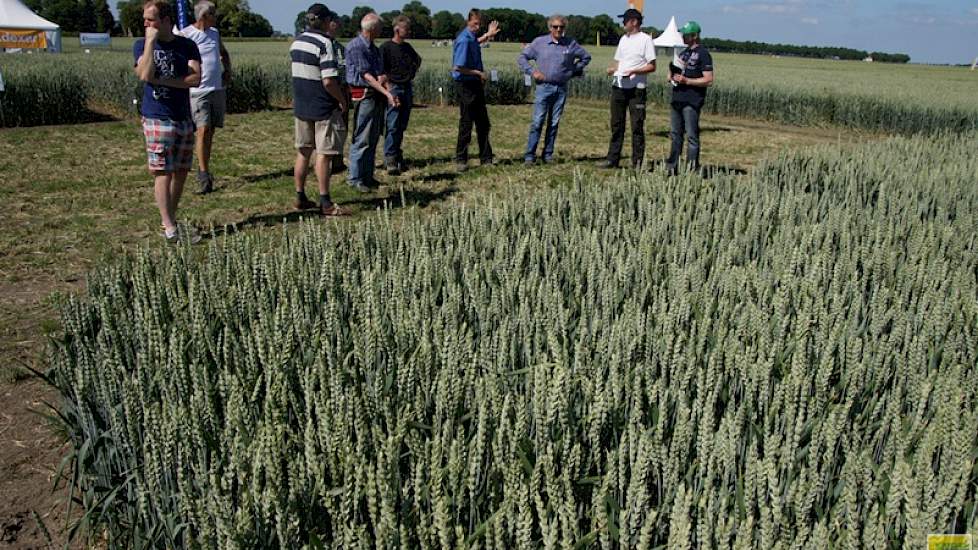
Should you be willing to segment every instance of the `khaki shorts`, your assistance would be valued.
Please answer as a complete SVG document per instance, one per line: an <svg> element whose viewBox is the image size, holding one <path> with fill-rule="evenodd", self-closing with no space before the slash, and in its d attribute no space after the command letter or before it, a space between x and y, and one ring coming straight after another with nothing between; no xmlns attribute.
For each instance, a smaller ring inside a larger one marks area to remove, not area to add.
<svg viewBox="0 0 978 550"><path fill-rule="evenodd" d="M339 110L335 110L328 120L314 121L307 121L295 118L295 145L297 149L315 148L317 153L330 156L335 155L341 155L347 132L346 126L343 115Z"/></svg>
<svg viewBox="0 0 978 550"><path fill-rule="evenodd" d="M197 127L223 128L224 124L226 108L226 91L223 89L212 91L202 95L195 95L191 94L191 109L194 122Z"/></svg>

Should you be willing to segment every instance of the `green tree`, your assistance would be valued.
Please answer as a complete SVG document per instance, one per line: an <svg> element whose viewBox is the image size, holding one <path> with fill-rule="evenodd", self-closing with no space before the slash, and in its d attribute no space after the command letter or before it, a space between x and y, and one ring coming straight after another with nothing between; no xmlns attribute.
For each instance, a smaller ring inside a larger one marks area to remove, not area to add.
<svg viewBox="0 0 978 550"><path fill-rule="evenodd" d="M402 14L398 9L381 13L379 15L383 23L381 34L381 38L391 38L393 35L393 23L395 18Z"/></svg>
<svg viewBox="0 0 978 550"><path fill-rule="evenodd" d="M94 4L95 16L95 32L112 32L116 25L115 19L106 0L95 0Z"/></svg>
<svg viewBox="0 0 978 550"><path fill-rule="evenodd" d="M117 2L117 10L119 13L119 25L124 36L144 36L144 31L142 13L142 3L138 0L125 0Z"/></svg>
<svg viewBox="0 0 978 550"><path fill-rule="evenodd" d="M306 11L302 10L297 14L295 22L295 34L296 36L300 34L305 31L306 23Z"/></svg>
<svg viewBox="0 0 978 550"><path fill-rule="evenodd" d="M568 16L567 27L564 32L566 36L573 38L582 44L594 44L594 35L590 33L590 17L575 15Z"/></svg>
<svg viewBox="0 0 978 550"><path fill-rule="evenodd" d="M369 13L375 12L374 10L367 6L357 6L352 11L349 22L349 27L344 35L347 36L353 37L359 34L361 28L360 25L362 18Z"/></svg>
<svg viewBox="0 0 978 550"><path fill-rule="evenodd" d="M411 33L413 37L420 38L430 38L432 35L432 21L430 9L417 0L413 0L405 5L400 12L411 19Z"/></svg>
<svg viewBox="0 0 978 550"><path fill-rule="evenodd" d="M592 18L589 31L592 37L600 36L602 45L612 45L617 44L622 32L621 27L609 16L605 14L601 14Z"/></svg>
<svg viewBox="0 0 978 550"><path fill-rule="evenodd" d="M432 27L431 36L436 39L453 39L465 24L464 17L459 13L451 13L446 10L442 10L434 14L431 20Z"/></svg>

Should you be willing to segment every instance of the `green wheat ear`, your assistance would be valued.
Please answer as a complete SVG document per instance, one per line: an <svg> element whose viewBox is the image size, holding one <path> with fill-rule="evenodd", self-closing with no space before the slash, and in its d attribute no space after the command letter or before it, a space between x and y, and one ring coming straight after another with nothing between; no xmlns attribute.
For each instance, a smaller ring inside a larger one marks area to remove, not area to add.
<svg viewBox="0 0 978 550"><path fill-rule="evenodd" d="M63 394L58 410L72 444L62 472L84 509L74 534L115 547L654 548L923 547L929 534L960 531L976 523L974 461L978 428L978 257L975 253L978 136L900 138L844 149L828 147L772 158L747 177L673 178L646 174L597 182L579 173L574 186L487 207L464 206L437 216L393 220L386 214L344 225L302 224L272 233L227 236L197 255L187 249L135 253L91 274L87 295L66 297L59 305L64 333L52 338L50 380Z"/></svg>

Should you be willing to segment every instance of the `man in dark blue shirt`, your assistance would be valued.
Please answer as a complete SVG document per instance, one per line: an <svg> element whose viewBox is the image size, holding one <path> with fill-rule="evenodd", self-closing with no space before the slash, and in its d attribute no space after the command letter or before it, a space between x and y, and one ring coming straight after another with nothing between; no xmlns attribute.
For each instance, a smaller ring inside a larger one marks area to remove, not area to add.
<svg viewBox="0 0 978 550"><path fill-rule="evenodd" d="M679 56L680 67L674 67L670 79L673 89L671 108L671 151L666 163L670 173L676 174L683 145L684 132L688 140L686 161L692 170L699 170L700 134L699 120L701 110L706 98L707 90L714 82L712 56L700 43L701 27L696 21L689 21L679 30L687 47Z"/></svg>
<svg viewBox="0 0 978 550"><path fill-rule="evenodd" d="M559 15L552 15L547 22L551 33L535 38L518 56L517 62L522 71L536 82L535 103L524 160L527 165L535 164L537 147L544 122L549 119L543 154L543 161L548 164L552 161L559 122L565 105L567 93L567 83L572 77L582 75L585 67L589 64L592 56L573 39L563 36L568 22L565 16ZM536 61L536 67L531 66L530 61Z"/></svg>
<svg viewBox="0 0 978 550"><path fill-rule="evenodd" d="M144 83L141 112L149 169L154 177L154 194L161 217L164 239L173 244L180 240L176 217L176 212L186 178L191 166L195 137L190 105L190 88L198 86L201 80L201 58L196 44L191 40L173 33L174 19L174 7L166 0L152 0L144 5L143 14L145 38L137 39L133 46L136 76ZM189 227L185 238L197 243L201 237Z"/></svg>
<svg viewBox="0 0 978 550"><path fill-rule="evenodd" d="M487 78L482 61L481 44L490 40L499 32L498 22L492 21L489 25L488 31L480 37L476 37L481 25L481 12L474 8L469 12L466 27L459 33L454 42L453 49L453 69L451 74L455 82L459 100L460 118L455 158L457 171L461 172L467 170L468 153L473 123L475 123L479 146L481 163L485 165L494 164L494 158L489 140L490 124L486 103L484 86Z"/></svg>

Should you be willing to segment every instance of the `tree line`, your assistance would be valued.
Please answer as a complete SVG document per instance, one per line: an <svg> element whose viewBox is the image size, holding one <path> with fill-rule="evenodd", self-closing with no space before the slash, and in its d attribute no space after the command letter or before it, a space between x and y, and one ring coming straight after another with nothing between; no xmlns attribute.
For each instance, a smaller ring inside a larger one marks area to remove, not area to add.
<svg viewBox="0 0 978 550"><path fill-rule="evenodd" d="M26 5L42 17L59 25L63 32L71 33L82 32L108 32L117 36L142 36L144 32L142 13L144 0L123 0L116 3L118 19L113 15L106 0L25 0ZM212 0L218 8L218 28L223 36L266 37L273 35L274 30L270 22L263 16L252 11L247 0ZM192 2L185 3L190 22L194 20Z"/></svg>
<svg viewBox="0 0 978 550"><path fill-rule="evenodd" d="M118 21L114 17L106 0L26 0L26 4L39 15L60 25L64 32L110 32L117 35L143 36L142 6L143 0L122 0L117 3ZM911 57L901 53L869 52L850 48L805 46L712 38L704 38L702 43L713 51L721 52L853 60L860 60L870 57L879 62L908 63ZM419 0L412 0L398 10L379 13L385 24L382 37L392 36L392 20L400 14L409 17L412 23L412 34L416 39L453 39L465 24L464 14L442 10L434 13ZM254 37L269 37L275 32L267 18L252 11L247 0L213 0L217 7L219 30L223 36ZM482 9L483 20L499 20L501 31L496 40L523 43L548 32L547 16L519 9L503 8ZM568 15L566 33L583 44L616 44L622 32L620 25L607 14L594 16ZM375 10L367 6L356 6L349 15L340 15L340 36L351 37L357 34L361 17ZM294 30L298 33L304 29L305 11L297 13ZM656 37L660 30L646 26L645 31ZM187 10L192 21L192 3L187 1Z"/></svg>
<svg viewBox="0 0 978 550"><path fill-rule="evenodd" d="M805 46L747 41L738 41L714 38L703 38L702 42L704 46L715 52L744 53L751 54L792 56L796 57L851 60L861 60L871 57L876 62L906 63L910 62L910 56L902 53L869 52L850 48L838 47L825 47Z"/></svg>

